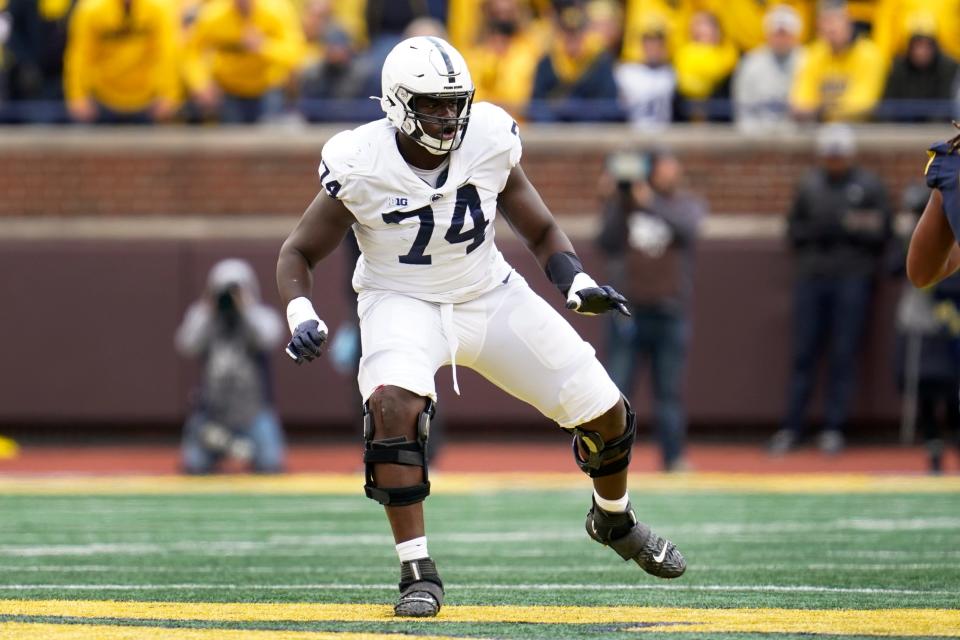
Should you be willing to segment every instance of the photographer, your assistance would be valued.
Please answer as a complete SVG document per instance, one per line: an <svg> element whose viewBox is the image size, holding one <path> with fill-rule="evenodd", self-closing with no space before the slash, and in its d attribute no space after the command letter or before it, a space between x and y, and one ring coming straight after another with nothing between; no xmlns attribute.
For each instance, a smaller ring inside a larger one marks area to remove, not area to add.
<svg viewBox="0 0 960 640"><path fill-rule="evenodd" d="M283 333L283 325L279 314L259 301L259 290L253 270L246 261L228 258L216 264L210 272L205 296L190 306L175 338L176 347L183 356L200 358L202 368L202 381L198 404L186 422L182 447L182 465L185 472L192 474L213 473L218 462L227 457L250 463L254 472L274 473L282 471L284 455L283 434L272 405L272 394L267 354L278 344Z"/></svg>
<svg viewBox="0 0 960 640"><path fill-rule="evenodd" d="M638 366L643 359L649 359L654 399L655 429L661 448L663 468L669 472L687 469L683 455L686 421L682 400L682 388L690 330L689 312L693 286L694 248L700 225L707 212L706 204L680 187L683 173L678 158L663 150L644 155L622 153L611 156L601 190L605 194L604 221L599 241L600 247L610 260L611 278L631 303L632 318L614 318L611 323L608 350L608 371L622 392L629 397L635 382Z"/></svg>

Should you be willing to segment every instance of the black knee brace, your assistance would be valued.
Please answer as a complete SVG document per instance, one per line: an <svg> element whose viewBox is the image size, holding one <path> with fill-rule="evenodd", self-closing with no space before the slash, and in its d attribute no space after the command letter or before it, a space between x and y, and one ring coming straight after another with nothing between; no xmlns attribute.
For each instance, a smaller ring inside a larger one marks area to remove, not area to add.
<svg viewBox="0 0 960 640"><path fill-rule="evenodd" d="M628 401L624 399L626 411L626 426L623 433L610 441L604 441L599 432L589 431L576 427L570 430L574 434L572 446L575 461L582 471L593 478L611 475L619 472L628 467L631 457L633 444L636 434L636 417ZM588 454L584 461L578 443L582 443ZM624 453L622 458L611 460Z"/></svg>
<svg viewBox="0 0 960 640"><path fill-rule="evenodd" d="M366 482L364 487L366 496L384 505L401 506L422 502L429 494L430 487L427 468L426 443L429 437L430 421L435 413L435 403L428 398L426 408L418 415L417 433L416 440L411 442L402 436L388 439L374 440L374 426L367 402L363 405L363 428L365 444L364 458ZM423 482L412 486L393 488L380 488L376 486L374 476L374 465L381 463L397 464L423 467Z"/></svg>

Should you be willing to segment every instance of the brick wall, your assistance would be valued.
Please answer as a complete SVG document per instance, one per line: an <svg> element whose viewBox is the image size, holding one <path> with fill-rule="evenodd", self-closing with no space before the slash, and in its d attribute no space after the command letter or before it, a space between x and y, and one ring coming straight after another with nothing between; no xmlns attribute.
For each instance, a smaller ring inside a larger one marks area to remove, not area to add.
<svg viewBox="0 0 960 640"><path fill-rule="evenodd" d="M165 129L108 130L102 129L0 129L0 216L197 215L299 214L316 193L316 168L324 141L338 129L313 128L300 131L260 129L245 130ZM605 154L616 148L662 145L673 147L687 164L690 185L708 199L714 212L736 214L781 214L786 210L793 186L812 161L812 132L800 132L775 138L745 138L726 128L679 128L653 138L613 127L529 127L523 132L525 145L524 166L552 209L561 216L595 212L595 190ZM860 131L862 164L881 173L896 198L905 184L920 177L925 159L924 147L949 133L946 127L876 127Z"/></svg>

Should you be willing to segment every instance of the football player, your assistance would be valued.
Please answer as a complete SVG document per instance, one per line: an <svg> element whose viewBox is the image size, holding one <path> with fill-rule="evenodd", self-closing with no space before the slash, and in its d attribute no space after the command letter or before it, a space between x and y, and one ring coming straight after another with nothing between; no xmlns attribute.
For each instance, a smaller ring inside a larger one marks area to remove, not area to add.
<svg viewBox="0 0 960 640"><path fill-rule="evenodd" d="M907 256L907 272L910 280L916 287L926 287L937 283L956 272L960 267L960 246L957 241L960 236L960 156L957 151L960 146L960 134L947 141L935 144L928 151L929 158L925 172L928 186L933 190L923 213L912 235ZM960 124L954 123L955 127L960 128Z"/></svg>
<svg viewBox="0 0 960 640"><path fill-rule="evenodd" d="M280 250L276 274L292 334L287 353L299 363L319 357L328 332L309 300L314 266L334 250L351 226L362 251L353 276L361 327L362 353L358 377L363 403L367 496L385 506L400 562L400 595L394 611L399 616L435 616L443 605L443 583L426 545L422 503L429 493L425 445L437 398L434 376L440 365L451 364L454 391L458 392L456 366L470 367L510 394L528 402L573 435L573 455L578 466L593 479L594 495L585 523L589 536L657 577L674 578L685 572L685 560L673 544L636 519L627 495L627 471L637 418L596 358L592 347L509 266L494 243L494 219L500 212L524 241L573 311L584 314L627 313L626 300L610 286L600 286L590 277L520 165L521 143L517 124L504 110L487 103L473 104L474 85L461 53L437 37L414 37L399 43L384 61L380 103L387 117L335 136L324 145L319 171L322 188Z"/></svg>

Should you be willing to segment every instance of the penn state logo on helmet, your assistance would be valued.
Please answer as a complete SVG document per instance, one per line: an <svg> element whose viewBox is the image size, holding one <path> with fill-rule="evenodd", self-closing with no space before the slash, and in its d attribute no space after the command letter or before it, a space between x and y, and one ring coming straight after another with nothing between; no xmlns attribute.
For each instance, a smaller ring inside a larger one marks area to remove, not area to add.
<svg viewBox="0 0 960 640"><path fill-rule="evenodd" d="M474 85L465 61L460 53L443 39L427 36L408 38L401 42L389 53L383 65L381 106L389 121L403 133L434 154L440 155L456 149L461 145L468 124L474 92ZM421 113L416 110L416 99L420 96L456 101L456 116L446 117ZM441 137L432 136L424 129L424 125L436 125Z"/></svg>

